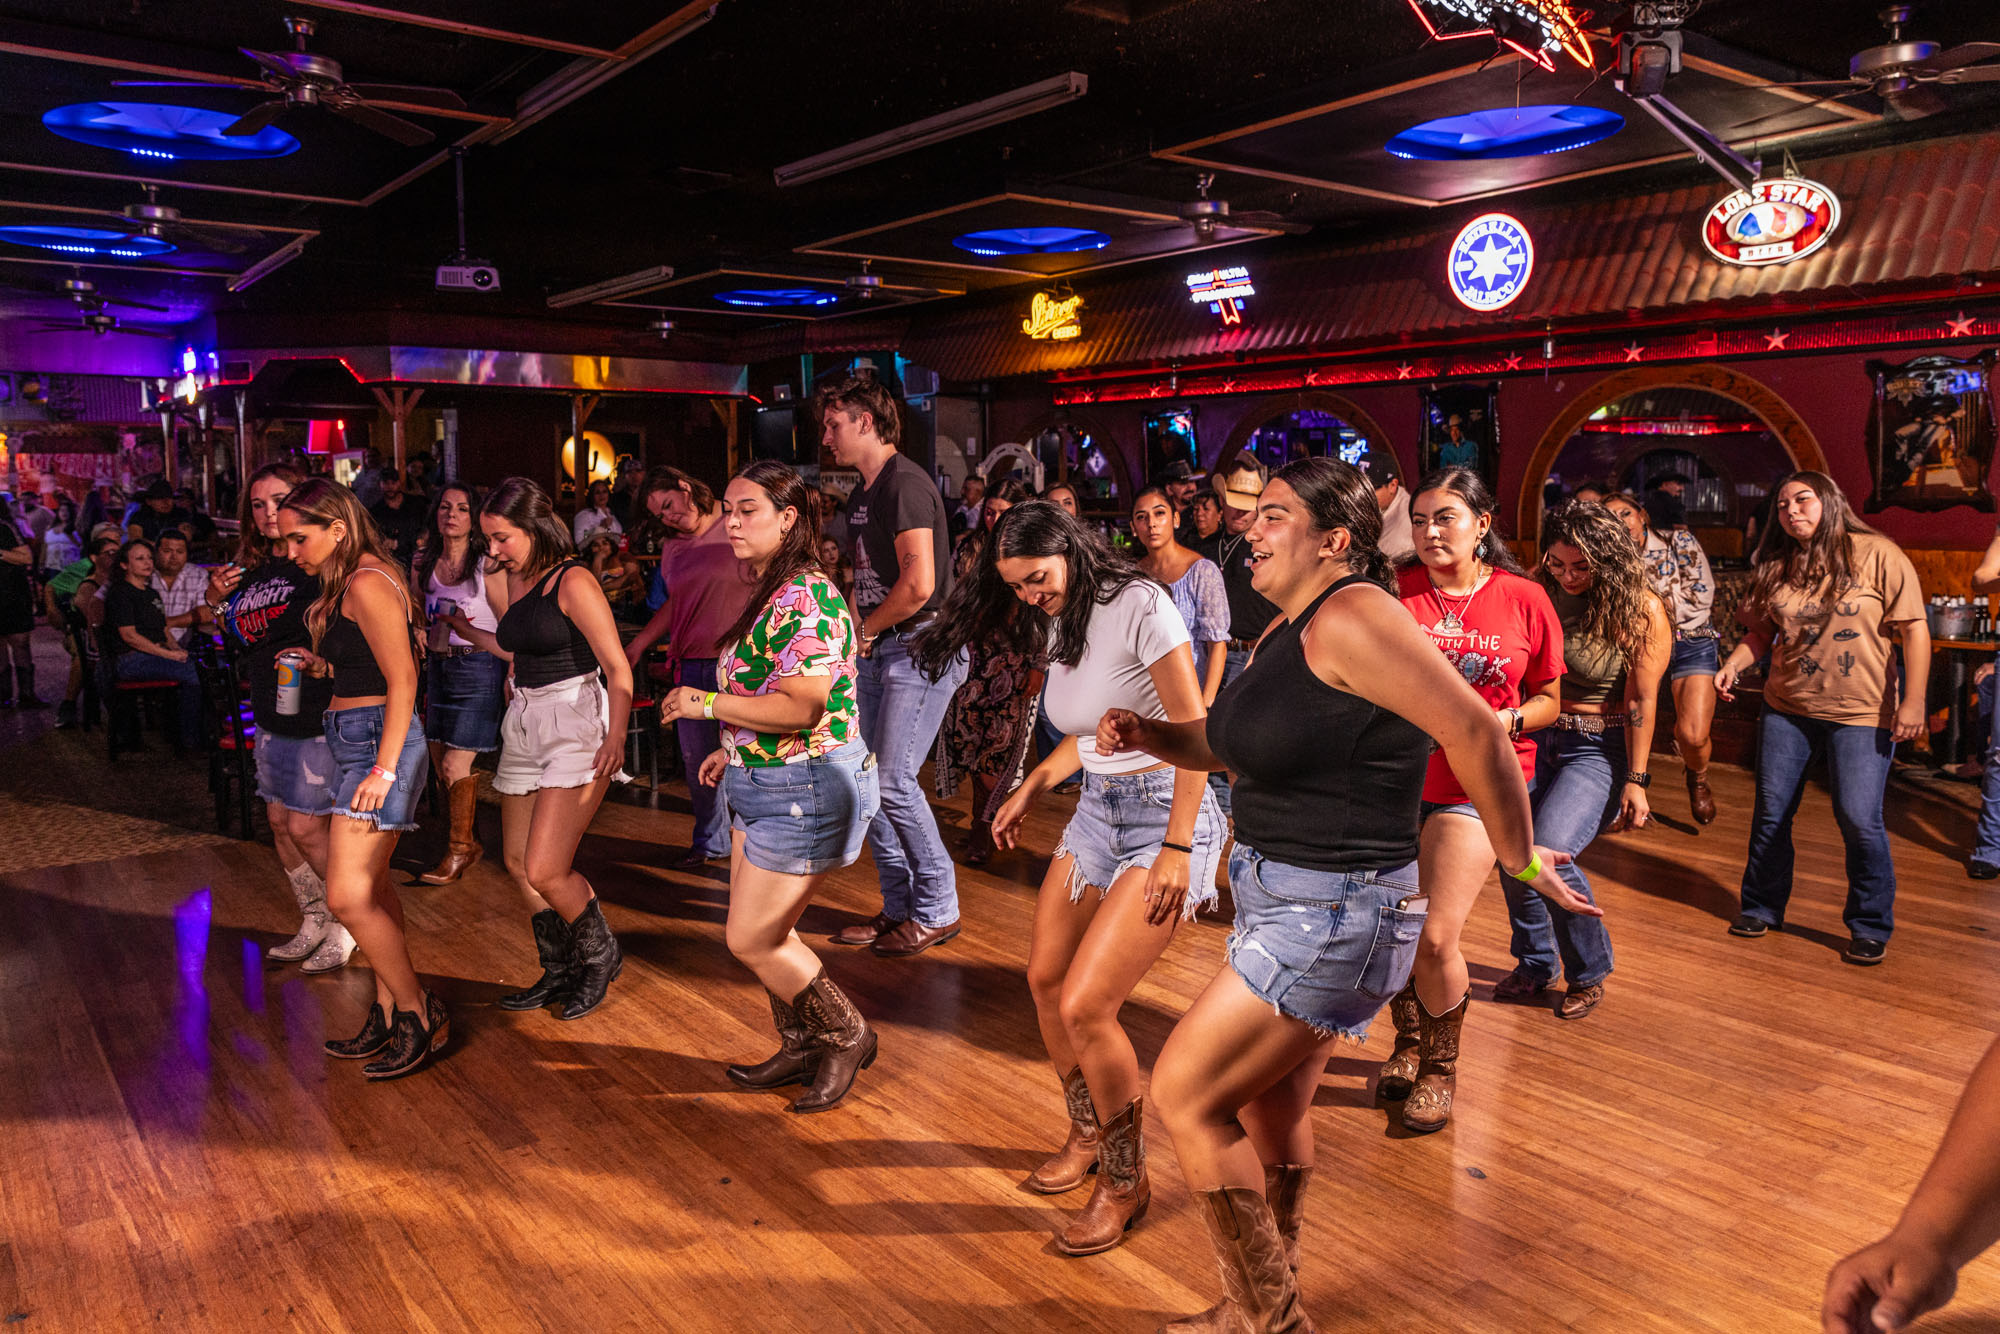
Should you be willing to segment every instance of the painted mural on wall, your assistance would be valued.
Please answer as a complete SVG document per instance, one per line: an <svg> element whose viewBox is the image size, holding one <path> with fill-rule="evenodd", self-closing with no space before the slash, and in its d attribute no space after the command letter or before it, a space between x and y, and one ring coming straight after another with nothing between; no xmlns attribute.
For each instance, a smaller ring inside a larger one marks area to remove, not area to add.
<svg viewBox="0 0 2000 1334"><path fill-rule="evenodd" d="M1422 419L1421 471L1427 473L1438 467L1467 467L1477 470L1490 486L1498 485L1497 383L1434 385L1423 390Z"/></svg>
<svg viewBox="0 0 2000 1334"><path fill-rule="evenodd" d="M1991 381L1997 353L1992 349L1968 359L1937 355L1920 357L1897 365L1872 360L1867 366L1875 385L1875 409L1870 429L1869 458L1875 484L1864 509L1870 513L1894 506L1930 512L1965 505L1991 513L1997 504L1987 485L1997 439Z"/></svg>

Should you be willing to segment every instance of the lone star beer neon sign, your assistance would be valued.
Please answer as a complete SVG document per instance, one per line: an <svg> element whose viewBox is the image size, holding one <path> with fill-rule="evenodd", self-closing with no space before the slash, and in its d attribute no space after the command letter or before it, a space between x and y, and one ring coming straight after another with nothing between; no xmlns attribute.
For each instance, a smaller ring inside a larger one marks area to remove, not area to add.
<svg viewBox="0 0 2000 1334"><path fill-rule="evenodd" d="M1587 15L1563 0L1407 0L1431 37L1442 40L1490 36L1547 71L1554 71L1557 53L1565 54L1582 67L1595 70L1595 55L1583 26ZM1432 11L1439 11L1442 21L1433 20Z"/></svg>
<svg viewBox="0 0 2000 1334"><path fill-rule="evenodd" d="M1733 192L1710 209L1702 225L1702 239L1709 252L1726 263L1747 266L1779 264L1807 256L1826 244L1841 218L1838 198L1824 186L1804 178L1788 176L1755 181L1746 189Z"/></svg>
<svg viewBox="0 0 2000 1334"><path fill-rule="evenodd" d="M1190 300L1195 303L1208 305L1211 311L1219 315L1224 326L1242 323L1242 301L1256 294L1247 267L1235 266L1189 274L1185 280Z"/></svg>
<svg viewBox="0 0 2000 1334"><path fill-rule="evenodd" d="M1022 332L1035 340L1066 341L1080 337L1082 332L1079 313L1084 301L1081 296L1059 297L1043 291L1033 295L1029 316L1022 323Z"/></svg>

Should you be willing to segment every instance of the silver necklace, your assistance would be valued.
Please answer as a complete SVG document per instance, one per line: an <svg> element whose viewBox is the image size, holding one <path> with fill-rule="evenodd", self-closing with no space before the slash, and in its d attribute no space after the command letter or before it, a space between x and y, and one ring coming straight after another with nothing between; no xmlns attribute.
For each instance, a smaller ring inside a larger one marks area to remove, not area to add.
<svg viewBox="0 0 2000 1334"><path fill-rule="evenodd" d="M1440 608L1442 615L1432 628L1440 634L1457 636L1464 633L1465 628L1462 616L1482 588L1490 572L1481 561L1479 572L1470 591L1461 597L1451 598L1432 580L1431 591Z"/></svg>

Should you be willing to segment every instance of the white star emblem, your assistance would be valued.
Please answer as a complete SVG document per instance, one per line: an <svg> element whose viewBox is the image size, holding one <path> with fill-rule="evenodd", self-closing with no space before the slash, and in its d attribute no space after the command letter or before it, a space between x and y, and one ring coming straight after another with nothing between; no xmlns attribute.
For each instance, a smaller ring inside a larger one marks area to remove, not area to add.
<svg viewBox="0 0 2000 1334"><path fill-rule="evenodd" d="M1948 337L1973 337L1972 325L1976 322L1976 317L1966 317L1961 309L1957 318L1947 318L1946 322L1949 330Z"/></svg>
<svg viewBox="0 0 2000 1334"><path fill-rule="evenodd" d="M1781 350L1785 348L1786 341L1789 336L1789 332L1774 328L1770 333L1764 336L1767 346L1767 350Z"/></svg>
<svg viewBox="0 0 2000 1334"><path fill-rule="evenodd" d="M1637 362L1641 360L1643 349L1642 345L1636 340L1631 344L1627 345L1624 349L1624 361L1629 362Z"/></svg>
<svg viewBox="0 0 2000 1334"><path fill-rule="evenodd" d="M1467 250L1457 267L1469 283L1481 283L1490 291L1496 284L1510 278L1514 269L1520 265L1523 258L1516 249L1492 236L1483 238L1480 248Z"/></svg>

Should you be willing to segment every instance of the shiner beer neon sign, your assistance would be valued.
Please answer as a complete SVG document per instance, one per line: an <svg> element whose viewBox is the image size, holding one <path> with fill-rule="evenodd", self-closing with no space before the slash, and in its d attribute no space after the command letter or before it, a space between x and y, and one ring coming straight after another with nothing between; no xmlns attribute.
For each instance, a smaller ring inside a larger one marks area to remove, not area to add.
<svg viewBox="0 0 2000 1334"><path fill-rule="evenodd" d="M1082 331L1079 312L1084 302L1081 296L1058 297L1046 292L1038 292L1033 295L1029 316L1022 322L1022 332L1037 340L1066 341L1080 337Z"/></svg>
<svg viewBox="0 0 2000 1334"><path fill-rule="evenodd" d="M1702 240L1712 255L1725 262L1749 267L1785 263L1811 254L1825 244L1840 223L1839 199L1824 185L1799 177L1789 176L1757 180L1746 189L1733 192L1709 210L1702 227Z"/></svg>

